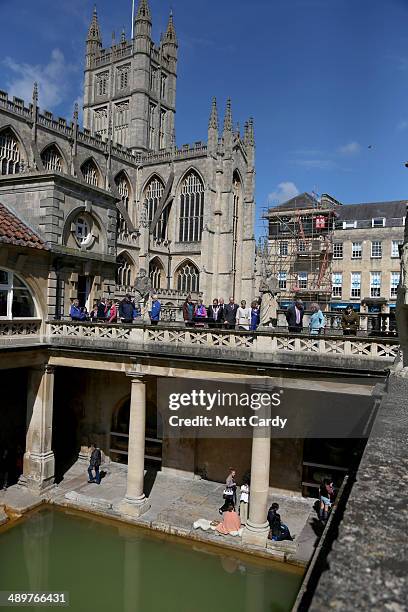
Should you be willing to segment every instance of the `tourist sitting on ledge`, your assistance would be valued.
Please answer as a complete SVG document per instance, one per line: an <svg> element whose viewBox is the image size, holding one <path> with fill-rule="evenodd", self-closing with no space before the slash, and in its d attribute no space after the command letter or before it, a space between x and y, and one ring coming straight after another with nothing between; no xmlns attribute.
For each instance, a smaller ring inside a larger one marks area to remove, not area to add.
<svg viewBox="0 0 408 612"><path fill-rule="evenodd" d="M281 521L280 515L277 511L279 510L279 504L273 502L268 512L267 519L270 529L269 533L268 538L274 541L293 540L288 527L284 524Z"/></svg>
<svg viewBox="0 0 408 612"><path fill-rule="evenodd" d="M82 321L86 320L87 316L85 312L83 310L79 305L79 301L78 299L74 299L71 305L69 313L72 321Z"/></svg>
<svg viewBox="0 0 408 612"><path fill-rule="evenodd" d="M193 524L194 529L201 529L205 531L212 530L221 535L227 535L238 536L242 535L243 529L240 518L237 513L236 513L232 504L230 504L225 511L223 515L223 522L211 521L207 519L198 519Z"/></svg>
<svg viewBox="0 0 408 612"><path fill-rule="evenodd" d="M241 522L240 518L234 509L234 507L231 503L226 510L223 515L223 521L216 525L215 529L219 534L224 535L239 535L241 527Z"/></svg>

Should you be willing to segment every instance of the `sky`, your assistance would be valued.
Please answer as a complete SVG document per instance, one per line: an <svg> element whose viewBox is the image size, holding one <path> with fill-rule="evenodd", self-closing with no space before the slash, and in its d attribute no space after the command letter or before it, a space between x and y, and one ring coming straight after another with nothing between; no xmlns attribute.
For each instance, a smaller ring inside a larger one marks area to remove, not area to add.
<svg viewBox="0 0 408 612"><path fill-rule="evenodd" d="M153 18L153 36L156 41L166 26L169 12L172 7L179 42L176 135L178 145L206 139L212 96L217 98L221 123L227 97L232 97L234 121L242 125L251 116L255 119L257 231L262 234L263 224L260 218L265 207L274 205L304 191L330 194L343 203L369 202L408 198L408 169L403 165L408 159L408 0L149 0ZM71 118L74 101L82 101L84 43L94 4L91 0L0 0L0 13L3 26L0 41L0 89L30 101L33 81L39 82L41 108L53 111L56 115ZM123 26L129 38L131 25L131 0L98 0L97 7L105 47L110 45L114 29L118 39Z"/></svg>

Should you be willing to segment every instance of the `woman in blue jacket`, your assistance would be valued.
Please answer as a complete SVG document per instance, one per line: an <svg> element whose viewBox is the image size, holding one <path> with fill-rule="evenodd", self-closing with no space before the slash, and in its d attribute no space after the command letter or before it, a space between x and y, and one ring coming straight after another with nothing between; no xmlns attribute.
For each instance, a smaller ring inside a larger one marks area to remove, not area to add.
<svg viewBox="0 0 408 612"><path fill-rule="evenodd" d="M325 325L325 318L318 304L312 302L311 307L312 314L309 321L309 327L310 335L319 335L324 327Z"/></svg>
<svg viewBox="0 0 408 612"><path fill-rule="evenodd" d="M151 324L153 325L157 325L160 319L161 304L159 300L157 295L153 295L152 298L152 304L150 314Z"/></svg>

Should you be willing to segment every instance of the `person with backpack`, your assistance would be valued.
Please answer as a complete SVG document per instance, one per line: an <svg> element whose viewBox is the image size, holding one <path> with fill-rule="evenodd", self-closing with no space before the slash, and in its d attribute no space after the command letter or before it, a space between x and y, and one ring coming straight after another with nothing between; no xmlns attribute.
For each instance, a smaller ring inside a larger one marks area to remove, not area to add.
<svg viewBox="0 0 408 612"><path fill-rule="evenodd" d="M309 329L310 335L320 335L325 326L325 318L320 308L319 304L313 302L310 307L312 312L309 322Z"/></svg>

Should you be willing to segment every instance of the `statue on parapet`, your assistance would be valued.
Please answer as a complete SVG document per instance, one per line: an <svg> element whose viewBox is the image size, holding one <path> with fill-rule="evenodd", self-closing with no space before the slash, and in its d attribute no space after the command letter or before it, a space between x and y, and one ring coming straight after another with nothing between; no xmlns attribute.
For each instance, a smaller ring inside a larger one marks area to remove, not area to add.
<svg viewBox="0 0 408 612"><path fill-rule="evenodd" d="M400 348L392 369L396 375L408 378L408 229L407 225L408 221L408 215L407 213L405 228L404 242L400 249L400 282L397 290L396 317Z"/></svg>
<svg viewBox="0 0 408 612"><path fill-rule="evenodd" d="M276 296L279 292L278 282L276 276L270 272L265 271L260 282L259 291L261 295L260 318L260 327L265 327L276 326L277 322L277 316L278 304Z"/></svg>
<svg viewBox="0 0 408 612"><path fill-rule="evenodd" d="M151 293L153 289L152 283L144 268L140 268L135 280L134 285L135 298L135 302L138 303L141 311L141 315L143 320L149 320L148 311L149 310L148 305Z"/></svg>

